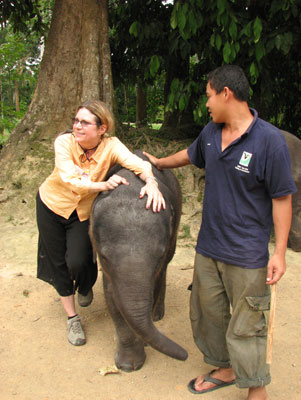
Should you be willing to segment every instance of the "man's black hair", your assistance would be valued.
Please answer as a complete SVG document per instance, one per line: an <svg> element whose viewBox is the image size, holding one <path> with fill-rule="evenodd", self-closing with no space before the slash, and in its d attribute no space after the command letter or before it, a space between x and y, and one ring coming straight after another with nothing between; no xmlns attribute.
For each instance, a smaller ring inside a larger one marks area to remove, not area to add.
<svg viewBox="0 0 301 400"><path fill-rule="evenodd" d="M243 69L236 65L224 65L212 71L207 75L207 79L210 85L217 93L221 93L226 86L233 92L236 99L242 101L248 101L249 95L249 83Z"/></svg>

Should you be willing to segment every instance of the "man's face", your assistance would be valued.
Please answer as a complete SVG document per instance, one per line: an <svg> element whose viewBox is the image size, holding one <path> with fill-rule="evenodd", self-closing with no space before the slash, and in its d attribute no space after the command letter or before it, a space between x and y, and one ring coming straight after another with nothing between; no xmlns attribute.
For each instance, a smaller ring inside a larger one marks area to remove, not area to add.
<svg viewBox="0 0 301 400"><path fill-rule="evenodd" d="M209 82L207 84L206 91L207 99L206 106L211 117L214 123L221 123L225 122L224 119L225 101L224 91L220 92L222 93L217 94L215 89L212 88Z"/></svg>

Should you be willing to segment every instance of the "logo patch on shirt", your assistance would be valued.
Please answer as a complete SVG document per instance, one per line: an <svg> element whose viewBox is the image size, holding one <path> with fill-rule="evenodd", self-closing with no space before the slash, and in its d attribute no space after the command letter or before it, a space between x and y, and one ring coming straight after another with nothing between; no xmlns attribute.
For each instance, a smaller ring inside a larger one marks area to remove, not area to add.
<svg viewBox="0 0 301 400"><path fill-rule="evenodd" d="M249 169L248 168L250 162L252 157L252 153L251 153L244 151L242 155L238 165L235 167L236 169L241 171L245 173L250 173Z"/></svg>
<svg viewBox="0 0 301 400"><path fill-rule="evenodd" d="M248 167L249 164L252 157L252 154L245 151L244 151L239 162L239 164L243 166Z"/></svg>

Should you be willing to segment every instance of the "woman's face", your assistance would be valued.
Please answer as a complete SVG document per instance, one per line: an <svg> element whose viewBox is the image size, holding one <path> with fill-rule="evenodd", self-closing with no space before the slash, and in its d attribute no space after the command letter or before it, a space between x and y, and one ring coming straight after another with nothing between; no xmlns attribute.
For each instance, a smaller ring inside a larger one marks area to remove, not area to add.
<svg viewBox="0 0 301 400"><path fill-rule="evenodd" d="M107 129L106 125L97 125L97 119L95 115L85 108L80 108L75 117L73 125L73 130L76 142L77 142L85 149L91 149L96 146L97 146Z"/></svg>

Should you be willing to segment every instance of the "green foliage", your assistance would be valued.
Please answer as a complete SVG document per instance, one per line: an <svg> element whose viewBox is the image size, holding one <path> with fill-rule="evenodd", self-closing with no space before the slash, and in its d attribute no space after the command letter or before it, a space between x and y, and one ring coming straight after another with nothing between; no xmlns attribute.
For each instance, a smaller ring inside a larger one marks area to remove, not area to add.
<svg viewBox="0 0 301 400"><path fill-rule="evenodd" d="M1 73L0 90L0 121L6 130L11 131L16 125L25 113L34 90L40 61L38 45L39 45L39 37L33 35L25 41L23 33L13 33L9 26L2 31L0 46L0 69ZM20 99L20 103L17 103L16 96Z"/></svg>
<svg viewBox="0 0 301 400"><path fill-rule="evenodd" d="M147 85L147 120L148 124L158 123L162 123L164 119L164 95L163 90L164 86L165 74L160 74L159 76L157 75L155 80L152 85Z"/></svg>
<svg viewBox="0 0 301 400"><path fill-rule="evenodd" d="M126 2L118 0L110 0L109 6L110 41L112 68L115 86L116 87L126 82L136 85L137 79L142 79L146 84L152 82L165 66L164 60L167 53L168 55L168 39L169 27L168 22L171 8L170 4L164 5L161 0L154 0L150 1L140 0Z"/></svg>
<svg viewBox="0 0 301 400"><path fill-rule="evenodd" d="M200 90L199 98L203 90L202 81L204 75L214 68L224 64L236 63L242 67L246 72L252 85L253 96L251 102L259 111L260 116L270 121L274 121L282 128L301 135L299 119L301 87L296 83L300 81L300 51L301 5L299 0L274 0L270 2L264 2L257 0L248 3L229 0L206 1L202 0L179 0L175 2L170 21L170 25L173 32L170 49L180 58L197 56L198 66L194 66L194 72L189 75L189 85L186 79L176 83L179 93L172 89L168 99L168 109L175 109L176 104L181 110L193 101L194 116L196 121L200 122L203 116L202 107L195 94L195 89Z"/></svg>
<svg viewBox="0 0 301 400"><path fill-rule="evenodd" d="M186 224L184 224L181 226L181 230L180 230L178 238L181 239L186 239L191 238L191 235L190 226ZM184 196L184 203L186 202Z"/></svg>
<svg viewBox="0 0 301 400"><path fill-rule="evenodd" d="M46 34L48 30L51 16L51 12L49 12L52 8L55 0L15 0L11 1L0 1L0 24L3 29L9 23L15 33L20 31L28 36L33 32L38 32L41 34Z"/></svg>
<svg viewBox="0 0 301 400"><path fill-rule="evenodd" d="M151 57L150 62L149 69L151 77L155 77L158 72L160 65L160 61L158 56L156 55L155 55Z"/></svg>
<svg viewBox="0 0 301 400"><path fill-rule="evenodd" d="M147 122L149 125L153 123L162 123L164 116L164 112L163 108L164 100L163 88L164 82L164 75L158 75L152 85L147 85L146 89L147 95ZM115 94L117 102L119 117L121 122L132 123L136 122L136 89L134 84L126 84L117 86L115 90Z"/></svg>
<svg viewBox="0 0 301 400"><path fill-rule="evenodd" d="M7 141L9 137L9 134L5 131L4 130L4 124L3 126L2 121L0 121L0 150Z"/></svg>
<svg viewBox="0 0 301 400"><path fill-rule="evenodd" d="M111 0L109 4L110 40L112 68L113 78L121 121L135 122L136 96L135 88L138 82L142 82L147 95L147 122L162 122L164 102L164 83L162 71L166 71L166 56L168 52L168 40L167 36L170 30L168 22L172 6L163 4L161 0L144 1L138 0L131 2Z"/></svg>
<svg viewBox="0 0 301 400"><path fill-rule="evenodd" d="M41 0L37 1L18 1L0 2L1 13L0 20L2 27L0 35L0 127L2 127L0 139L1 146L7 139L9 134L19 122L24 115L31 100L36 84L39 67L41 59L41 47L42 41L45 41L45 36L49 27L51 18L51 8L54 2L53 0ZM45 35L41 38L41 34Z"/></svg>
<svg viewBox="0 0 301 400"><path fill-rule="evenodd" d="M0 119L0 123L3 128L3 130L9 133L14 129L23 117L26 112L28 106L27 102L22 101L20 104L20 110L16 111L14 108L9 106L4 103L2 107L2 116Z"/></svg>
<svg viewBox="0 0 301 400"><path fill-rule="evenodd" d="M188 3L190 2L186 2L176 1L173 9L170 22L172 30L178 28L181 36L184 40L187 40L196 34L198 29L202 28L203 22L203 16L201 12L196 8L194 8L194 2Z"/></svg>
<svg viewBox="0 0 301 400"><path fill-rule="evenodd" d="M119 117L121 122L132 123L136 121L136 93L135 86L131 84L121 84L116 87L115 91L115 95L117 103Z"/></svg>
<svg viewBox="0 0 301 400"><path fill-rule="evenodd" d="M2 112L2 116L0 119L0 148L6 143L9 137L10 133L17 125L20 121L24 115L27 109L27 104L23 102L21 102L20 107L20 111L16 111L11 107L7 106L3 104Z"/></svg>
<svg viewBox="0 0 301 400"><path fill-rule="evenodd" d="M203 125L208 122L205 93L206 75L209 71L225 63L236 63L245 70L252 85L251 105L258 109L260 116L286 130L301 135L299 117L301 110L301 91L300 82L301 68L300 49L301 7L300 0L273 0L269 2L258 0L243 2L232 0L175 0L173 4L158 0L135 0L129 1L109 0L110 41L113 77L118 105L122 121L135 122L136 94L135 86L138 80L143 83L147 93L147 104L148 122L163 122L163 114L174 113L173 117L190 111L196 123ZM39 48L41 32L46 33L50 23L53 0L17 0L13 1L0 1L0 24L7 27L0 32L0 67L1 71L0 102L0 124L9 131L22 115L15 111L14 91L16 82L19 86L21 104L20 113L24 112L31 99L36 82L39 63Z"/></svg>

